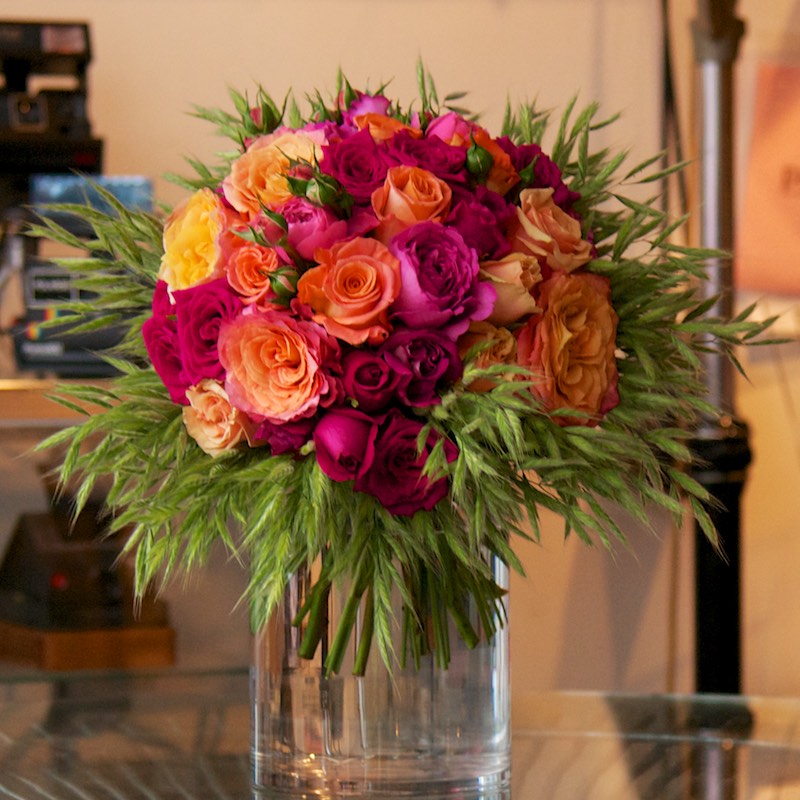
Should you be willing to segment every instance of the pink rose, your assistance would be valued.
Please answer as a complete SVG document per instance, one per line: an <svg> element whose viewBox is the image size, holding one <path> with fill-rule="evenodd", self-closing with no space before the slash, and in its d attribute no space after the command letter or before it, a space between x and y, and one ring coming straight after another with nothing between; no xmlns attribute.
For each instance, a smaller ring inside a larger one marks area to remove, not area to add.
<svg viewBox="0 0 800 800"><path fill-rule="evenodd" d="M317 249L331 247L336 241L346 238L348 231L347 221L338 219L330 209L317 206L303 198L295 197L277 210L288 223L287 242L306 261L316 260L314 254Z"/></svg>
<svg viewBox="0 0 800 800"><path fill-rule="evenodd" d="M436 137L451 145L467 148L470 144L470 138L473 125L455 112L449 112L434 119L428 126L426 130L426 137Z"/></svg>

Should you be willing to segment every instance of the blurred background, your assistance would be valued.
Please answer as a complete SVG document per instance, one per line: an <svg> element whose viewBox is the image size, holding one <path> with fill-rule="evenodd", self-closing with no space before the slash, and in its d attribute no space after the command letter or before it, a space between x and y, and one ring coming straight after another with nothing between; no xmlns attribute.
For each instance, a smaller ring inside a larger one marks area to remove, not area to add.
<svg viewBox="0 0 800 800"><path fill-rule="evenodd" d="M630 149L630 165L654 154L665 145L666 108L676 109L669 142L680 141L683 156L697 158L695 64L689 25L698 12L692 0L385 0L59 0L0 0L0 29L4 21L77 21L89 23L92 59L87 72L88 114L93 136L103 139L103 174L143 176L151 182L155 203L175 204L184 192L162 178L167 172L190 173L183 156L209 161L225 143L191 113L194 105L228 107L228 87L253 91L261 83L277 100L292 89L300 102L307 91L332 89L340 66L354 86L371 87L390 81L390 94L408 102L414 97L416 60L422 59L435 78L440 96L461 89L488 129L498 132L506 102L533 100L557 114L574 94L582 105L598 99L605 114L622 113L619 122L599 133L594 146ZM520 544L528 575L511 581L512 678L515 689L606 689L685 692L693 689L693 534L654 514L652 532L626 523L630 544L608 551L564 540L559 520L547 518L541 544ZM800 400L800 349L795 342L741 353L749 378L736 381L736 408L750 426L754 461L748 473L742 504L742 593L743 691L750 694L800 694L800 525L800 440L796 407ZM735 9L747 26L735 70L735 174L737 239L749 245L742 264L737 251L738 305L758 298L765 313L781 313L780 332L795 338L799 320L792 280L792 232L797 239L800 174L800 126L790 118L785 96L800 79L800 2L796 0L741 0ZM241 567L218 553L206 571L165 591L179 664L212 666L249 663L247 615L236 603L245 583ZM0 406L0 543L7 543L20 515L46 508L46 494L33 460L24 456L35 439L30 420L60 412L19 406L13 382L21 377L12 360L6 364ZM770 65L780 68L781 85L766 84ZM780 145L763 145L777 126L785 134ZM690 169L686 189L693 203L698 179ZM785 217L785 224L766 229L771 220ZM766 164L778 171L773 185Z"/></svg>

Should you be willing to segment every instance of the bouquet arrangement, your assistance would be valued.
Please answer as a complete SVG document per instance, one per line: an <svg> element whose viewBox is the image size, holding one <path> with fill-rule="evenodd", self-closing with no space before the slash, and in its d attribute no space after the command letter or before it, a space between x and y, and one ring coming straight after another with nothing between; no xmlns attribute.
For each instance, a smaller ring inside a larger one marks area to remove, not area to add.
<svg viewBox="0 0 800 800"><path fill-rule="evenodd" d="M140 591L159 576L201 564L216 540L247 562L254 627L269 618L291 573L318 560L322 567L296 624L304 629L303 653L316 652L331 586L346 578L350 596L325 667L337 671L358 612L368 633L355 665L361 671L373 642L388 665L434 648L439 665L448 664L448 619L468 644L504 624L502 595L487 564L493 555L520 571L513 538L538 535L541 509L557 512L569 531L589 541L623 536L603 502L610 498L641 520L652 503L681 515L688 503L713 537L703 506L706 492L682 468L691 458L685 441L697 416L717 413L705 402L700 356L753 339L768 323L713 318L698 288L709 253L671 243L681 220L670 223L655 202L635 202L621 193L627 180L658 184L667 172L649 172L657 158L619 175L625 155L589 149L599 109L567 110L544 152L549 117L528 104L506 114L502 135L494 137L449 96L440 101L430 78L419 69L419 98L405 109L383 91L357 91L341 76L330 100L315 92L305 116L291 96L280 106L261 88L254 99L232 91L234 112L197 109L236 145L214 167L191 161L197 177L182 180L188 196L165 220L116 205L110 214L69 206L94 226L89 256L62 261L94 299L68 308L84 325L127 324L126 340L108 357L121 373L111 386L64 388L59 400L88 414L84 423L55 435L43 445L65 447L61 479L81 476L78 505L106 475L115 528L128 528ZM77 245L67 231L45 217L33 233ZM404 610L402 643L392 635L394 589L400 592Z"/></svg>

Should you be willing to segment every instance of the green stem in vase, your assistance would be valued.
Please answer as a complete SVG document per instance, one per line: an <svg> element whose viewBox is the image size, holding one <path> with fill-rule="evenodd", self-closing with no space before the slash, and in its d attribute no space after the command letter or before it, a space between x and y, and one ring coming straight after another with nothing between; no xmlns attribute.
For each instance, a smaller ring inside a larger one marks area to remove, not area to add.
<svg viewBox="0 0 800 800"><path fill-rule="evenodd" d="M363 622L358 643L353 671L353 675L361 677L365 674L373 637L374 627L374 593L373 586L369 585L366 594L365 604L363 612Z"/></svg>
<svg viewBox="0 0 800 800"><path fill-rule="evenodd" d="M326 672L328 676L338 673L341 668L349 638L356 621L361 599L369 584L369 579L362 559L352 583L352 587L346 601L332 642L325 663Z"/></svg>
<svg viewBox="0 0 800 800"><path fill-rule="evenodd" d="M299 625L307 614L308 620L298 651L300 657L308 660L313 659L321 639L327 627L328 617L328 600L331 587L331 583L329 579L321 577L314 586L310 592L307 600L293 621L293 625Z"/></svg>

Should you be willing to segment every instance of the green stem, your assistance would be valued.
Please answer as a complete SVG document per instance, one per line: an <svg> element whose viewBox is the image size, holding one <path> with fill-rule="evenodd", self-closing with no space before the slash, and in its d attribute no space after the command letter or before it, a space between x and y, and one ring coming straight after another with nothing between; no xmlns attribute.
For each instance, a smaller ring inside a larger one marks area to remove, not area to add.
<svg viewBox="0 0 800 800"><path fill-rule="evenodd" d="M332 642L325 661L325 669L328 676L339 672L345 653L352 629L355 625L358 610L362 596L366 590L369 582L365 574L367 570L364 566L364 560L362 560L353 579L351 590L346 601Z"/></svg>
<svg viewBox="0 0 800 800"><path fill-rule="evenodd" d="M358 676L364 676L372 642L374 630L374 590L371 583L367 589L365 605L363 613L363 623L358 643L355 661L353 669L353 675Z"/></svg>
<svg viewBox="0 0 800 800"><path fill-rule="evenodd" d="M320 641L327 627L328 617L328 602L331 586L329 579L320 579L311 590L308 601L292 623L298 626L302 620L303 616L308 615L308 621L298 651L299 657L308 660L313 659Z"/></svg>

